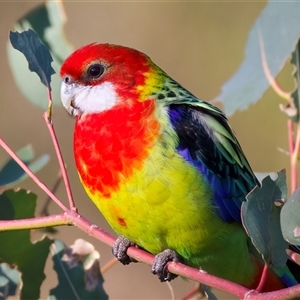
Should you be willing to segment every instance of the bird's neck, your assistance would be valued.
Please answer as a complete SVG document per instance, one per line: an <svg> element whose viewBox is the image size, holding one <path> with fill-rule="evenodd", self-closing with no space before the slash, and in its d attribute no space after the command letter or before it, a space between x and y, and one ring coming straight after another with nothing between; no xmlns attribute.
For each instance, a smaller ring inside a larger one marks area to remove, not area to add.
<svg viewBox="0 0 300 300"><path fill-rule="evenodd" d="M156 140L160 133L160 125L155 116L155 103L151 101L139 102L135 105L130 107L121 107L100 113L84 115L76 120L74 135L74 146L75 160L78 172L83 183L92 192L99 192L105 197L109 198L112 192L117 191L121 183L133 175L133 173L143 167L143 163L148 156Z"/></svg>

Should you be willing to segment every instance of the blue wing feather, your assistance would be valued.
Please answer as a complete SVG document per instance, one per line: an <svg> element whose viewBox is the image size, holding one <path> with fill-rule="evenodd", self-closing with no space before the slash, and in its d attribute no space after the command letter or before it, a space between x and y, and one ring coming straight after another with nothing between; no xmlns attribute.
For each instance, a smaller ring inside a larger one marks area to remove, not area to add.
<svg viewBox="0 0 300 300"><path fill-rule="evenodd" d="M259 183L252 171L243 153L239 144L229 126L226 118L220 110L200 100L187 103L175 103L169 104L169 115L171 123L178 136L179 141L177 148L178 152L187 161L196 167L205 177L213 190L214 198L214 204L221 218L226 222L241 221L240 212L241 205L245 198L246 194ZM216 122L223 129L218 132L209 124L214 124L212 120ZM220 139L217 138L223 130L225 132ZM234 151L235 159L231 152ZM222 142L228 144L224 146ZM207 119L211 121L206 122Z"/></svg>

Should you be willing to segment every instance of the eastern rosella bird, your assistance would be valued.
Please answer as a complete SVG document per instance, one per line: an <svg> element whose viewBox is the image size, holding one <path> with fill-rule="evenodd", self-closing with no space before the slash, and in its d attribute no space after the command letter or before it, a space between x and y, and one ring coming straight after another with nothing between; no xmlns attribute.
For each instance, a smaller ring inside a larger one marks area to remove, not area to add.
<svg viewBox="0 0 300 300"><path fill-rule="evenodd" d="M158 275L162 281L174 278L164 267L168 260L179 259L186 264L251 288L258 286L263 266L260 256L254 249L241 223L240 210L246 194L259 183L254 174L223 112L216 107L196 97L170 77L144 54L136 50L125 47L107 44L90 44L77 50L66 59L61 68L62 85L61 90L62 102L69 113L76 117L74 136L74 155L79 177L87 193L113 229L120 236L113 248L114 254L124 263L130 262L125 249L134 244L156 255L152 271ZM273 290L297 283L287 267L279 271L269 269L264 291Z"/></svg>

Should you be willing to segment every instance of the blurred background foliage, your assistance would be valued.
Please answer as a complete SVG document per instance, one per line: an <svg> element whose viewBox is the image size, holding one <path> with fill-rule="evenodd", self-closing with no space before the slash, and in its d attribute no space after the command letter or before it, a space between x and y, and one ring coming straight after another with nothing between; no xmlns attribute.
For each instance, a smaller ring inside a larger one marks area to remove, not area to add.
<svg viewBox="0 0 300 300"><path fill-rule="evenodd" d="M91 42L105 42L119 44L135 48L146 53L163 69L172 77L197 96L205 100L213 99L220 94L222 85L234 74L244 58L244 49L248 34L254 22L266 5L266 1L254 2L239 1L233 2L220 1L202 2L100 2L76 2L64 1L64 9L68 20L65 27L66 38L75 48ZM0 133L4 140L16 151L31 142L38 157L45 153L50 154L51 160L39 173L40 178L51 187L57 178L58 168L50 138L42 117L42 110L25 100L15 84L7 59L6 46L9 30L15 30L14 25L19 18L37 6L40 2L22 1L21 2L0 2L0 58L1 62L0 85L1 92L0 105ZM262 100L245 111L235 113L229 120L255 172L269 172L289 167L289 157L278 150L278 148L287 150L286 116L277 108L282 101L272 90L268 90ZM169 299L170 294L166 285L158 282L157 278L151 275L150 268L142 264L136 264L125 267L119 264L105 274L105 288L111 299ZM80 213L106 230L111 231L103 218L86 196L78 180L73 161L72 144L73 120L62 107L55 106L53 120L69 172L72 188ZM67 244L72 244L77 237L89 240L101 254L102 265L112 257L110 248L87 236L75 228L59 228L58 236ZM290 76L293 68L288 64L279 75L278 80L285 90L290 90L295 86ZM178 279L172 283L177 297L183 297L195 284ZM38 194L38 207L42 205L45 195L30 180L26 180L21 186ZM56 285L57 280L52 272L53 276L48 276L42 287L41 298L46 298L49 290ZM66 199L64 189L60 188L56 195L61 199ZM8 158L2 150L0 156L0 165L4 163ZM46 275L51 274L52 260L48 259ZM61 211L53 204L50 211L54 213ZM46 101L46 90L41 95L41 101ZM36 86L28 86L34 93ZM231 298L221 293L223 299Z"/></svg>

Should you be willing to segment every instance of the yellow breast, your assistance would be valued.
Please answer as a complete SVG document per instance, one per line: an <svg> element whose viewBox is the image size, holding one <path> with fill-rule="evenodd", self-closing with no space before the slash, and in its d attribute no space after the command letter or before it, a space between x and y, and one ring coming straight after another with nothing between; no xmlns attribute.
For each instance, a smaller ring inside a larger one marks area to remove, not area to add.
<svg viewBox="0 0 300 300"><path fill-rule="evenodd" d="M182 158L174 149L164 147L162 143L158 143L144 164L143 170L137 170L132 177L123 182L119 190L112 194L110 198L103 198L100 193L94 192L92 194L88 187L85 187L88 194L111 226L117 233L125 236L142 247L153 253L157 253L166 248L176 248L176 238L174 238L174 231L181 235L181 244L187 242L182 237L187 240L197 234L200 240L205 237L200 236L206 235L205 226L214 213L211 207L211 192L205 180L199 172Z"/></svg>

